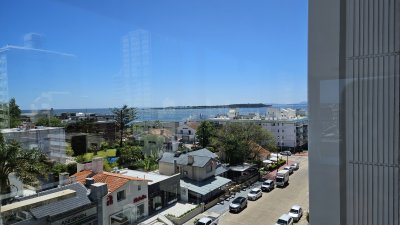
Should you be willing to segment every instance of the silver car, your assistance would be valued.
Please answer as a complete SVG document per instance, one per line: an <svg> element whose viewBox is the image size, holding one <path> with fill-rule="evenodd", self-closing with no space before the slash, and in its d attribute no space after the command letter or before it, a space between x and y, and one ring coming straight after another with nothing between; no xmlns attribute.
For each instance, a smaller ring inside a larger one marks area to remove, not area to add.
<svg viewBox="0 0 400 225"><path fill-rule="evenodd" d="M291 166L287 166L282 169L284 170L288 170L289 172L289 174L293 174L294 170Z"/></svg>

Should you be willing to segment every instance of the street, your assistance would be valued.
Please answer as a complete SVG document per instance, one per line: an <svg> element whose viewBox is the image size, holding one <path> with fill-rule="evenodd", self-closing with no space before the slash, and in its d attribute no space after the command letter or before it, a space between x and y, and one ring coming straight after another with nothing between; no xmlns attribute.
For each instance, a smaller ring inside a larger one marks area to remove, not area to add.
<svg viewBox="0 0 400 225"><path fill-rule="evenodd" d="M219 221L219 225L243 225L274 224L281 215L288 212L291 206L297 204L303 208L304 214L300 221L296 224L303 225L307 225L306 214L309 205L308 198L308 156L289 156L290 161L300 162L300 168L291 175L289 181L289 185L285 188L276 188L270 192L263 192L263 196L259 199L255 201L248 201L248 207L241 212L237 213L232 213L228 212L229 202L222 205L217 205L207 211L209 212L214 212L222 214ZM246 190L236 196L246 196L249 190ZM193 224L193 219L185 224ZM195 217L198 218L202 217L202 214ZM259 187L260 183L254 186Z"/></svg>
<svg viewBox="0 0 400 225"><path fill-rule="evenodd" d="M264 192L262 197L256 201L248 201L248 207L238 214L227 212L221 217L219 224L224 225L272 224L274 224L281 215L288 212L291 206L297 204L301 206L304 211L304 215L301 219L298 224L302 225L307 224L305 214L308 210L308 158L304 156L291 156L289 160L300 162L300 166L299 170L294 172L290 177L289 184L285 189L276 188L270 192Z"/></svg>

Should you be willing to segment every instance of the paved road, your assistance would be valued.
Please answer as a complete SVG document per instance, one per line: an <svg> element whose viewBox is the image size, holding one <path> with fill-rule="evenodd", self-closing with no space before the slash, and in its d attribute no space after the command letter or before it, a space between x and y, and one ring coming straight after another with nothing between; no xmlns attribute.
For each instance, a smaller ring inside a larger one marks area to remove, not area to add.
<svg viewBox="0 0 400 225"><path fill-rule="evenodd" d="M304 211L307 211L309 206L308 199L308 158L305 156L292 156L288 159L300 162L300 169L290 176L290 185L283 189L277 188L270 193L264 192L262 197L256 201L249 201L248 207L241 212L237 214L227 212L222 215L220 221L219 225L253 225L270 224L274 225L276 221L282 213L287 213L291 206L295 204L302 206ZM304 215L298 224L301 225L306 225L307 223Z"/></svg>

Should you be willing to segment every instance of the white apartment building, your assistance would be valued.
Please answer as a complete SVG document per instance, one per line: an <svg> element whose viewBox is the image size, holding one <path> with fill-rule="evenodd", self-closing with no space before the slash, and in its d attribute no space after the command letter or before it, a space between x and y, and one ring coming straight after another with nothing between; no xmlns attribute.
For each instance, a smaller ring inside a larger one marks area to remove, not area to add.
<svg viewBox="0 0 400 225"><path fill-rule="evenodd" d="M301 119L294 119L270 121L271 120L259 120L262 127L263 128L271 132L274 136L277 142L278 147L279 146L292 148L301 147L307 143L308 121L305 117Z"/></svg>
<svg viewBox="0 0 400 225"><path fill-rule="evenodd" d="M282 110L284 111L274 109L268 112L272 113L269 115L277 115L294 116L286 119L281 116L275 117L275 119L262 118L252 119L232 119L214 118L210 121L216 122L221 125L232 122L247 123L252 123L260 125L263 128L271 132L275 138L278 146L284 148L288 148L295 149L303 146L308 143L308 119L305 117L296 117L296 110ZM280 112L277 114L275 113Z"/></svg>
<svg viewBox="0 0 400 225"><path fill-rule="evenodd" d="M286 108L280 108L268 107L266 111L266 119L271 120L277 120L288 119L292 119L296 118L296 110L294 109Z"/></svg>
<svg viewBox="0 0 400 225"><path fill-rule="evenodd" d="M50 159L58 162L65 163L67 158L66 151L65 131L64 128L58 127L38 127L34 129L24 128L20 128L2 129L1 131L3 135L6 140L15 140L20 143L21 147L25 149L30 149L37 148L47 154Z"/></svg>

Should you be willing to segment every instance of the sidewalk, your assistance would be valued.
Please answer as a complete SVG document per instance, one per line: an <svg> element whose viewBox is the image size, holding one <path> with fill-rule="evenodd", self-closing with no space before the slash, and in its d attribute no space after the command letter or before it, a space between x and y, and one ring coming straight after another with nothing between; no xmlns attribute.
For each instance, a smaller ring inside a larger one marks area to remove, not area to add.
<svg viewBox="0 0 400 225"><path fill-rule="evenodd" d="M277 171L281 170L285 167L291 165L292 163L296 163L294 162L296 161L290 160L289 161L280 167L278 168L280 169L276 169L263 176L262 178L265 180L269 179L274 180L276 176Z"/></svg>

